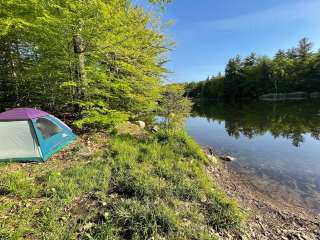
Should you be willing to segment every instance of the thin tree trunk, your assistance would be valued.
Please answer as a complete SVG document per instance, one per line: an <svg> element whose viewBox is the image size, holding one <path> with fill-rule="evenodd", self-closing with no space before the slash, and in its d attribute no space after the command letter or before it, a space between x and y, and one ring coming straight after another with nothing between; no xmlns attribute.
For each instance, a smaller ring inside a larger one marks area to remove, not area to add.
<svg viewBox="0 0 320 240"><path fill-rule="evenodd" d="M84 45L83 40L80 34L76 34L78 35L73 36L73 42L74 52L76 56L75 78L77 80L78 84L77 89L76 87L77 96L78 94L77 99L81 101L85 99L85 82L86 78L85 63L85 49ZM76 108L75 111L79 113L81 112L81 108L80 108L79 104L76 104Z"/></svg>
<svg viewBox="0 0 320 240"><path fill-rule="evenodd" d="M278 81L276 78L274 81L274 85L276 96L278 96Z"/></svg>
<svg viewBox="0 0 320 240"><path fill-rule="evenodd" d="M14 99L10 99L17 104L18 98L18 85L17 74L16 69L17 65L15 53L16 47L17 46L15 42L13 41L12 40L9 44L9 48L10 56L9 54L10 59L11 75L11 80L14 85Z"/></svg>
<svg viewBox="0 0 320 240"><path fill-rule="evenodd" d="M76 54L77 60L77 65L75 71L75 76L77 80L79 85L78 88L78 95L79 93L81 99L83 99L85 95L85 89L84 84L86 79L85 62L85 50L82 37L81 38L80 34L78 34L73 37L73 41L74 53Z"/></svg>

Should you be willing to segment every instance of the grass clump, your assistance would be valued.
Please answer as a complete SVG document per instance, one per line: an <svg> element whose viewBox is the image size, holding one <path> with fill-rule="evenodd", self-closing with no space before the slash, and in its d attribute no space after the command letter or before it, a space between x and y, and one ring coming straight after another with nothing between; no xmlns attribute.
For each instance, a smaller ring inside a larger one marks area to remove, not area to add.
<svg viewBox="0 0 320 240"><path fill-rule="evenodd" d="M103 239L111 233L114 238L125 239L148 239L151 237L170 236L173 232L177 231L178 220L174 211L163 204L159 204L147 202L142 202L136 199L124 199L108 205L108 210L105 215L106 221L99 225L97 229L93 233L92 237L95 239ZM114 226L112 231L110 227Z"/></svg>
<svg viewBox="0 0 320 240"><path fill-rule="evenodd" d="M74 153L77 160L72 164L68 164L64 167L57 163L45 169L46 165L32 165L25 169L19 169L13 173L5 175L0 178L0 200L1 204L0 213L0 239L106 239L197 239L201 240L215 239L214 232L239 228L242 220L243 216L236 203L226 198L214 185L211 179L207 174L205 168L209 163L204 153L192 139L183 132L164 131L154 135L141 138L124 135L115 136L106 146L100 147L96 154L88 158L77 157L77 152Z"/></svg>
<svg viewBox="0 0 320 240"><path fill-rule="evenodd" d="M0 176L0 195L9 195L18 197L23 198L29 198L35 196L39 189L38 187L28 175L24 172L18 171L19 172L14 172L6 175Z"/></svg>
<svg viewBox="0 0 320 240"><path fill-rule="evenodd" d="M62 172L53 170L49 172L41 178L43 193L42 191L43 196L51 198L68 203L72 201L75 197L79 196L83 193L87 193L96 189L107 191L110 174L109 168L106 162L102 161L97 161L84 164L79 165L81 166L75 166Z"/></svg>

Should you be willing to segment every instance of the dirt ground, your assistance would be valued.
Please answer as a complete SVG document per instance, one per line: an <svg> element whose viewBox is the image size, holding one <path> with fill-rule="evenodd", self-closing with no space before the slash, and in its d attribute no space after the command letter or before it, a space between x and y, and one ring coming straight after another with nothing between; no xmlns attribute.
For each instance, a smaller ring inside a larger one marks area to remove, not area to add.
<svg viewBox="0 0 320 240"><path fill-rule="evenodd" d="M255 239L260 240L269 239L282 240L320 240L320 215L310 212L305 209L299 208L283 202L278 202L262 193L258 191L254 185L250 183L245 175L239 173L232 169L230 163L218 160L216 164L208 167L208 171L219 187L230 197L238 201L240 206L247 214L247 220L244 225L242 231L233 234L227 233L221 233L221 239L246 239L251 240Z"/></svg>

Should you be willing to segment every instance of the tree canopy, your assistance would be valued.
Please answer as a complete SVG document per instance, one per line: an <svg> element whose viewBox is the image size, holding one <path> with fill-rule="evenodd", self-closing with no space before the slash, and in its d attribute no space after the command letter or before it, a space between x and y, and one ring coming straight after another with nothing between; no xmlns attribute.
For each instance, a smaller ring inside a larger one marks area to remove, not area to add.
<svg viewBox="0 0 320 240"><path fill-rule="evenodd" d="M166 71L163 65L166 61L166 53L170 44L165 35L159 31L153 16L142 8L134 5L128 0L112 0L108 1L98 0L63 0L9 0L0 2L0 101L4 107L30 106L37 107L56 113L69 112L77 119L76 125L82 127L89 125L97 127L113 125L129 118L138 118L154 110L157 106L157 101L160 97L160 88L161 80ZM156 4L163 4L169 1L153 1L149 1Z"/></svg>

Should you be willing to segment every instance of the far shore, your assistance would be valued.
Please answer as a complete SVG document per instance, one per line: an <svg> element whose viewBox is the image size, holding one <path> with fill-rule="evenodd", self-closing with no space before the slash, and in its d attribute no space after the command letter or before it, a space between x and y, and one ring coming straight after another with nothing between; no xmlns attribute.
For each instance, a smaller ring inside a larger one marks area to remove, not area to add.
<svg viewBox="0 0 320 240"><path fill-rule="evenodd" d="M233 101L237 100L238 101L252 101L273 102L282 102L299 101L316 100L320 99L320 92L289 92L285 93L271 93L262 95L255 98L244 97L235 99ZM224 102L226 101L222 98L212 98L196 97L191 99L194 102L208 102L213 101L220 102ZM232 102L230 100L226 102Z"/></svg>

